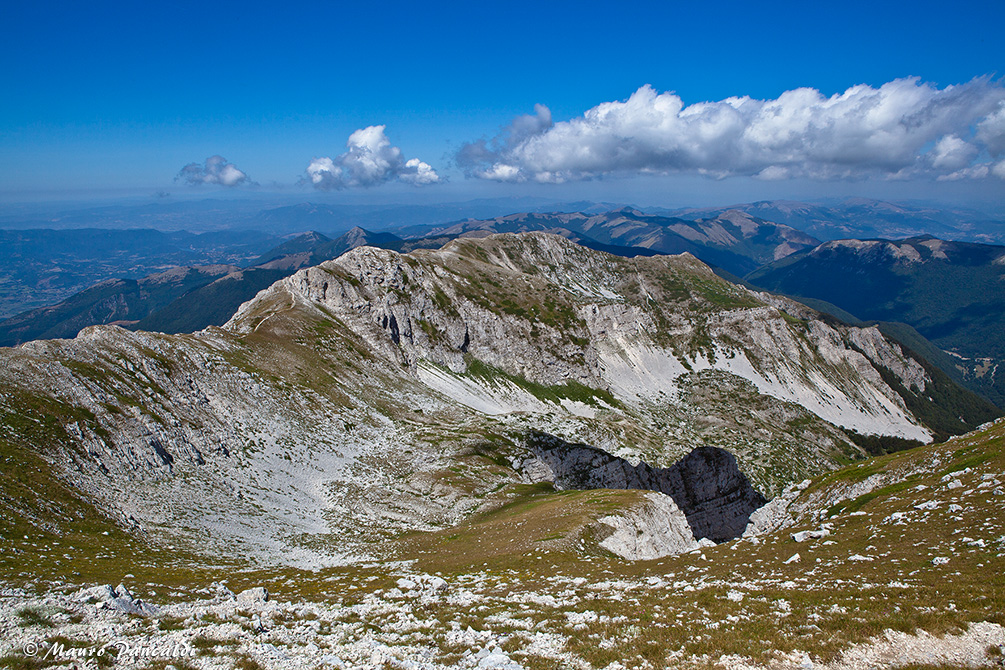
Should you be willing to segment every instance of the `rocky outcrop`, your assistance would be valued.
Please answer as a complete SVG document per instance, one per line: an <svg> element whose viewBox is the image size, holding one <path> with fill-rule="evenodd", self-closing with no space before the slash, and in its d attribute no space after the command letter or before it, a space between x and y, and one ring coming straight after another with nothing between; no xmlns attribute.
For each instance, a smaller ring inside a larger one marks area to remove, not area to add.
<svg viewBox="0 0 1005 670"><path fill-rule="evenodd" d="M712 447L699 447L669 468L655 468L643 462L636 465L596 448L580 444L571 444L548 434L532 433L527 438L527 444L537 461L545 465L556 487L562 489L642 489L660 492L670 497L686 519L694 537L720 542L739 537L746 528L752 513L767 502L764 496L753 488L737 466L736 458L727 451ZM532 461L520 466L531 472L540 472L540 465ZM664 522L668 526L673 525L673 513L670 509Z"/></svg>
<svg viewBox="0 0 1005 670"><path fill-rule="evenodd" d="M160 611L159 607L135 597L129 589L120 583L114 590L110 585L106 584L78 591L74 598L79 602L94 603L100 608L119 612L147 617L159 615Z"/></svg>
<svg viewBox="0 0 1005 670"><path fill-rule="evenodd" d="M623 558L631 560L648 560L691 551L699 546L686 517L670 496L653 492L645 494L645 502L619 513L598 519L600 523L612 529L611 534L599 542L600 546Z"/></svg>
<svg viewBox="0 0 1005 670"><path fill-rule="evenodd" d="M670 468L660 471L664 478L662 484L665 488L669 483L669 493L684 511L697 539L706 538L718 542L739 537L744 530L752 512L767 502L764 496L754 489L738 468L735 457L727 451L712 447L700 447Z"/></svg>

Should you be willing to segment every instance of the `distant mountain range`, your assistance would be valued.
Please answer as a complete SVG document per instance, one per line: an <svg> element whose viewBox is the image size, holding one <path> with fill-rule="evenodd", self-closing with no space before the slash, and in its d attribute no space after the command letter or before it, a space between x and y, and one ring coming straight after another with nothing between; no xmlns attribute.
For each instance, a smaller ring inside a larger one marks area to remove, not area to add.
<svg viewBox="0 0 1005 670"><path fill-rule="evenodd" d="M212 265L210 266L180 267L158 273L139 279L111 279L85 290L58 304L25 312L0 322L0 346L8 346L35 339L72 338L84 327L99 324L133 324L149 314L169 304L178 296L203 286L215 279L240 270L236 265Z"/></svg>
<svg viewBox="0 0 1005 670"><path fill-rule="evenodd" d="M942 208L893 203L856 197L837 204L825 205L781 200L756 202L725 207L659 211L666 214L691 219L714 217L735 209L753 216L790 226L822 240L881 238L896 239L925 235L932 235L943 239L987 243L1005 243L1005 222L978 211L960 208Z"/></svg>
<svg viewBox="0 0 1005 670"><path fill-rule="evenodd" d="M470 217L489 218L517 211L571 211L600 212L617 208L624 204L584 201L567 202L535 197L478 199L460 202L424 204L389 203L385 204L343 204L294 201L290 196L276 195L236 199L177 200L169 198L139 204L119 203L97 206L64 206L48 204L12 206L0 204L0 229L15 230L43 229L66 230L83 228L115 230L149 228L164 231L215 232L233 230L256 230L279 236L313 230L336 236L356 226L373 230L394 229L431 225Z"/></svg>
<svg viewBox="0 0 1005 670"><path fill-rule="evenodd" d="M335 237L355 226L376 231L386 230L402 237L422 236L424 228L467 219L489 219L513 213L576 212L598 214L624 207L630 203L582 201L569 202L537 197L479 199L462 202L419 204L354 204L293 201L290 196L277 195L237 199L175 200L171 198L137 204L111 204L103 206L3 205L0 209L0 230L50 229L65 230L84 228L117 230L147 228L168 231L202 232L232 230L258 230L276 237L313 230ZM1005 242L1005 214L1001 210L989 213L963 207L891 202L862 198L853 198L835 202L763 201L714 207L669 209L655 206L632 206L648 214L692 220L711 219L734 209L761 219L793 227L821 240L882 237L899 238L929 234L945 239L988 243Z"/></svg>
<svg viewBox="0 0 1005 670"><path fill-rule="evenodd" d="M26 310L53 305L102 282L115 279L137 279L178 266L188 267L223 264L243 266L277 244L279 237L256 231L227 231L199 234L141 229L126 230L86 229L61 230L41 229L37 230L0 230L0 319Z"/></svg>
<svg viewBox="0 0 1005 670"><path fill-rule="evenodd" d="M432 229L436 233L455 236L478 234L538 231L557 233L572 238L584 246L601 249L622 255L640 255L632 249L662 254L690 253L701 260L735 275L744 275L766 263L798 251L816 246L820 241L788 226L760 219L736 210L727 211L713 218L692 220L648 214L628 207L597 214L581 213L521 213L485 220L470 220Z"/></svg>
<svg viewBox="0 0 1005 670"><path fill-rule="evenodd" d="M244 223L245 227L286 232L315 230L330 234L340 234L353 226L372 230L389 230L404 237L421 236L427 227L470 217L489 218L507 214L516 211L542 212L553 211L605 211L618 206L584 201L564 203L536 198L488 199L465 202L422 205L405 205L399 204L375 206L303 203L264 210Z"/></svg>

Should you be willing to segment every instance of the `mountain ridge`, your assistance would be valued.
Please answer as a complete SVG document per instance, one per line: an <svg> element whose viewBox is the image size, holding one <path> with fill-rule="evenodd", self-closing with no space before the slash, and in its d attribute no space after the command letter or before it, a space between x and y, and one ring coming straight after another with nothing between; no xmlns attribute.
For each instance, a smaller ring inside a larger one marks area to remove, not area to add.
<svg viewBox="0 0 1005 670"><path fill-rule="evenodd" d="M877 330L828 325L800 304L730 285L691 255L621 258L583 248L556 235L532 233L455 240L438 250L419 250L406 254L365 246L280 280L243 305L225 326L182 336L128 331L112 326L87 327L73 340L38 341L0 351L0 408L11 439L44 451L51 464L80 490L167 543L193 551L239 551L250 560L314 565L367 560L380 554L385 538L448 527L476 512L502 503L513 487L541 481L519 465L532 453L525 437L531 429L659 468L671 466L701 444L732 452L743 475L767 498L791 483L865 455L833 421L862 432L930 440L932 433L898 393L935 394L939 382ZM19 418L41 411L54 420L39 425Z"/></svg>
<svg viewBox="0 0 1005 670"><path fill-rule="evenodd" d="M997 374L997 367L1005 358L1005 342L1001 317L1005 310L1005 246L947 241L929 236L894 241L882 239L828 241L811 250L804 251L763 267L747 276L747 280L764 288L792 295L823 300L866 320L906 323L956 359L958 369L970 386L1001 406L1005 399L1002 389L1005 379Z"/></svg>
<svg viewBox="0 0 1005 670"><path fill-rule="evenodd" d="M786 224L825 241L848 238L905 238L922 235L932 235L953 240L991 244L1005 242L1005 222L978 211L962 208L945 208L907 203L900 204L865 198L849 198L839 203L829 204L781 200L761 201L722 207L658 210L667 214L690 219L718 215L730 209L738 210L773 221Z"/></svg>
<svg viewBox="0 0 1005 670"><path fill-rule="evenodd" d="M748 216L734 210L712 219L694 221L649 214L629 206L599 214L573 213L520 213L484 220L469 220L433 229L437 233L463 236L478 232L496 233L537 231L554 232L565 230L583 236L591 242L616 247L642 248L665 254L688 252L704 261L740 276L767 262L818 244L817 240L793 228Z"/></svg>

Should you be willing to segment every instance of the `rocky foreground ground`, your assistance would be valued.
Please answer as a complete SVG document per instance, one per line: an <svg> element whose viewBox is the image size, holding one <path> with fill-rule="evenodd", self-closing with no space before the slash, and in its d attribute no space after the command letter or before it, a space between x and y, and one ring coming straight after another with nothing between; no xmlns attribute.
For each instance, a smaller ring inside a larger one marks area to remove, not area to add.
<svg viewBox="0 0 1005 670"><path fill-rule="evenodd" d="M234 594L224 585L214 582L211 595L195 601L157 606L135 598L125 587L102 586L32 599L24 591L5 591L2 623L9 646L8 667L55 664L105 666L229 668L495 668L507 670L529 667L617 669L690 665L744 668L760 666L741 654L687 654L687 646L671 650L659 665L640 657L625 659L620 655L633 647L645 650L643 625L671 634L677 628L714 630L749 617L756 609L782 619L793 615L790 599L763 597L757 583L659 578L588 582L585 578L554 576L541 589L528 589L517 577L480 572L457 576L451 583L439 577L401 569L392 587L369 592L353 604L272 599L261 586ZM782 668L868 668L926 664L975 667L1001 662L1005 628L996 623L979 622L959 631L938 636L924 632L889 631L868 642L852 646L825 663L800 650L778 651L767 658L768 666ZM682 621L672 608L654 608L646 618L611 613L604 600L636 606L653 597L676 601L680 593L714 592L737 612L720 619L710 614ZM846 607L834 604L827 613L847 614ZM623 659L592 664L586 657ZM571 651L591 646L589 654Z"/></svg>

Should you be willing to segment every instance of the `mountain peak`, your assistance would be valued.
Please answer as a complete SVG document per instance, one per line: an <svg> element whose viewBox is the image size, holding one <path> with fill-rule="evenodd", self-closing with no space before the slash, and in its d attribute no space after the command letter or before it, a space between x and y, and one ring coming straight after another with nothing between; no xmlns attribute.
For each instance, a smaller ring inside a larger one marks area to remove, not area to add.
<svg viewBox="0 0 1005 670"><path fill-rule="evenodd" d="M256 266L265 264L274 260L297 254L309 253L317 246L332 241L328 237L314 230L294 236L285 242L261 255L252 265Z"/></svg>
<svg viewBox="0 0 1005 670"><path fill-rule="evenodd" d="M608 214L628 216L639 217L643 217L647 214L631 206L623 206L609 211Z"/></svg>
<svg viewBox="0 0 1005 670"><path fill-rule="evenodd" d="M350 244L354 246L358 246L357 242L364 243L363 241L367 239L371 236L371 233L365 229L359 226L355 226L337 238L337 240Z"/></svg>

